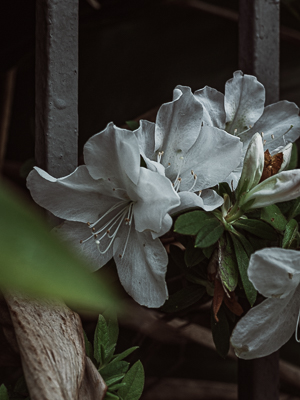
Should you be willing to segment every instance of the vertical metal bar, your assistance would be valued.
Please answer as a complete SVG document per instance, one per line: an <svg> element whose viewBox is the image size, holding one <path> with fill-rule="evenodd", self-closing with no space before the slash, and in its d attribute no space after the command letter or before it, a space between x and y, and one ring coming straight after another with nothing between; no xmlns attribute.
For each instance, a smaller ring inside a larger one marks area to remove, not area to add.
<svg viewBox="0 0 300 400"><path fill-rule="evenodd" d="M36 0L36 148L36 164L57 178L68 174L74 170L77 165L78 129L78 0Z"/></svg>
<svg viewBox="0 0 300 400"><path fill-rule="evenodd" d="M280 23L279 6L280 0L239 0L239 67L245 73L255 75L258 79L266 87L266 105L279 101L279 59L280 45L279 41ZM239 400L279 400L279 351L267 357L251 360L239 360L238 367L238 396Z"/></svg>
<svg viewBox="0 0 300 400"><path fill-rule="evenodd" d="M279 8L280 0L239 0L239 67L245 73L255 75L258 79L266 87L266 104L270 104L279 100L279 55L280 49L279 44L280 22Z"/></svg>

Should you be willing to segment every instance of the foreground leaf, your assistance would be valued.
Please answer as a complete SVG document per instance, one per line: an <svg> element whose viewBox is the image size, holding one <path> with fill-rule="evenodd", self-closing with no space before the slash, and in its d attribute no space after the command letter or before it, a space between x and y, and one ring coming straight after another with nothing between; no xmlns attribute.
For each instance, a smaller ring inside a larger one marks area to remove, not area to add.
<svg viewBox="0 0 300 400"><path fill-rule="evenodd" d="M0 240L1 244L0 261L0 288L22 291L34 296L48 296L62 299L76 307L88 308L95 311L106 306L116 307L116 302L106 284L99 281L95 275L92 276L82 260L75 256L73 252L67 248L53 235L48 232L48 227L40 221L39 217L29 210L28 206L23 204L5 188L1 185L0 196Z"/></svg>
<svg viewBox="0 0 300 400"><path fill-rule="evenodd" d="M210 246L216 243L222 235L224 231L224 225L218 220L214 218L213 219L209 219L202 225L201 229L197 235L196 238L195 243L195 247L205 248Z"/></svg>
<svg viewBox="0 0 300 400"><path fill-rule="evenodd" d="M250 219L240 219L233 223L235 228L240 229L242 229L260 238L269 240L273 241L277 240L277 235L273 228L268 224L260 220Z"/></svg>
<svg viewBox="0 0 300 400"><path fill-rule="evenodd" d="M195 235L202 229L203 225L206 221L211 219L215 219L213 215L208 213L204 211L192 211L179 216L176 221L174 227L174 231L185 235Z"/></svg>
<svg viewBox="0 0 300 400"><path fill-rule="evenodd" d="M126 386L119 389L118 394L124 400L138 400L141 396L144 386L144 370L141 362L137 361L130 369L123 379L122 383L126 383Z"/></svg>
<svg viewBox="0 0 300 400"><path fill-rule="evenodd" d="M282 243L282 247L287 249L290 248L293 242L297 235L298 231L298 224L296 220L292 219L291 219L286 226L286 228L283 239Z"/></svg>
<svg viewBox="0 0 300 400"><path fill-rule="evenodd" d="M231 292L236 288L238 281L238 268L236 260L234 254L234 250L230 241L230 237L228 235L225 240L224 236L220 238L219 245L218 253L219 265L219 270L220 278L226 288Z"/></svg>

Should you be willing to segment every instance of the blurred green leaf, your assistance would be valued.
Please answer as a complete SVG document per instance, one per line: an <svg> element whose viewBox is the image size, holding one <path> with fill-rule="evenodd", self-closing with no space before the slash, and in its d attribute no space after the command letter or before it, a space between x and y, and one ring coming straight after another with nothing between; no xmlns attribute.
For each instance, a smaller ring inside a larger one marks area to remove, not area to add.
<svg viewBox="0 0 300 400"><path fill-rule="evenodd" d="M300 214L300 197L295 200L294 201L293 207L290 210L288 217L288 219L291 219L295 217Z"/></svg>
<svg viewBox="0 0 300 400"><path fill-rule="evenodd" d="M116 307L116 302L106 284L90 273L83 260L74 254L74 252L63 245L55 235L49 233L47 225L33 212L5 187L1 184L0 197L0 239L1 243L0 262L0 285L1 289L15 290L25 292L29 295L60 298L75 307L88 308L95 311L107 306Z"/></svg>
<svg viewBox="0 0 300 400"><path fill-rule="evenodd" d="M9 398L7 390L4 384L3 383L0 387L0 400L9 400Z"/></svg>
<svg viewBox="0 0 300 400"><path fill-rule="evenodd" d="M143 391L144 385L144 370L142 365L140 361L137 361L130 369L125 376L122 382L127 385L119 389L118 394L124 400L138 400L141 396Z"/></svg>

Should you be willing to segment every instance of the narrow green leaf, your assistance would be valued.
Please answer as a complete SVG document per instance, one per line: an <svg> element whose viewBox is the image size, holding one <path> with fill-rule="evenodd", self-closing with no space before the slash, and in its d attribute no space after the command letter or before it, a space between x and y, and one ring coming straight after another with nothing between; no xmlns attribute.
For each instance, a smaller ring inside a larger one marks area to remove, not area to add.
<svg viewBox="0 0 300 400"><path fill-rule="evenodd" d="M204 211L192 211L179 216L176 221L174 227L174 232L177 232L181 234L188 235L196 235L203 226L204 223L208 220L213 219L214 221L215 217L213 215Z"/></svg>
<svg viewBox="0 0 300 400"><path fill-rule="evenodd" d="M235 253L242 282L245 293L248 300L252 307L256 299L257 293L253 285L250 281L247 274L247 271L249 263L249 258L242 244L241 243L238 238L236 238L232 233L231 236L234 245Z"/></svg>
<svg viewBox="0 0 300 400"><path fill-rule="evenodd" d="M291 209L289 213L288 219L291 219L299 215L300 213L300 197L295 200L294 201L293 207Z"/></svg>
<svg viewBox="0 0 300 400"><path fill-rule="evenodd" d="M105 313L104 316L106 318L109 335L109 346L116 345L116 344L118 340L119 332L119 328L118 324L117 315L114 313L110 313L107 317Z"/></svg>
<svg viewBox="0 0 300 400"><path fill-rule="evenodd" d="M197 235L196 238L195 243L195 247L205 248L210 246L217 242L222 235L224 231L224 226L217 219L213 218L208 220L203 223L201 229Z"/></svg>
<svg viewBox="0 0 300 400"><path fill-rule="evenodd" d="M195 248L192 240L191 242L189 242L184 253L184 257L185 263L187 267L192 267L199 264L204 258L205 260L205 256L200 248Z"/></svg>
<svg viewBox="0 0 300 400"><path fill-rule="evenodd" d="M233 193L228 183L226 182L221 182L223 183L219 183L218 188L218 194L222 197L226 194L228 195L231 200L233 196Z"/></svg>
<svg viewBox="0 0 300 400"><path fill-rule="evenodd" d="M85 346L86 354L91 360L93 357L93 349L92 345L89 341L86 335L85 331L83 331Z"/></svg>
<svg viewBox="0 0 300 400"><path fill-rule="evenodd" d="M8 392L4 384L3 383L0 387L0 400L9 400Z"/></svg>
<svg viewBox="0 0 300 400"><path fill-rule="evenodd" d="M254 252L254 249L252 245L242 234L239 234L237 235L240 242L241 242L248 257L250 259L251 254L255 253Z"/></svg>
<svg viewBox="0 0 300 400"><path fill-rule="evenodd" d="M122 387L126 386L126 383L120 382L122 383L119 383L109 386L109 390L111 391L115 391L121 388Z"/></svg>
<svg viewBox="0 0 300 400"><path fill-rule="evenodd" d="M137 361L130 369L123 379L122 383L126 383L126 386L119 389L118 394L120 396L125 400L136 400L140 399L143 391L144 385L144 370L141 362Z"/></svg>
<svg viewBox="0 0 300 400"><path fill-rule="evenodd" d="M282 243L282 247L286 249L288 249L291 247L292 243L295 239L297 235L298 231L298 224L296 220L292 219L291 219L286 226L286 230L285 230L283 239Z"/></svg>
<svg viewBox="0 0 300 400"><path fill-rule="evenodd" d="M274 204L269 206L262 208L261 215L261 219L265 221L271 225L277 230L280 231L284 231L286 227L287 221L285 217L280 210L277 205Z"/></svg>
<svg viewBox="0 0 300 400"><path fill-rule="evenodd" d="M107 364L111 361L114 355L115 349L116 348L116 344L113 344L111 345L107 348L105 352L105 356L104 363Z"/></svg>
<svg viewBox="0 0 300 400"><path fill-rule="evenodd" d="M128 370L130 364L128 362L124 361L119 361L115 362L112 362L100 369L98 370L105 381L116 375L125 374Z"/></svg>
<svg viewBox="0 0 300 400"><path fill-rule="evenodd" d="M126 121L126 123L130 130L134 131L135 130L139 128L140 124L138 121L130 120L128 121Z"/></svg>
<svg viewBox="0 0 300 400"><path fill-rule="evenodd" d="M36 215L27 204L21 202L1 184L0 191L0 241L1 245L0 260L0 288L22 291L34 296L54 297L62 299L75 307L85 307L95 311L107 306L116 307L117 302L113 298L107 283L99 280L96 275L91 275L88 268L82 258L69 249L54 235L49 232L49 227L41 221L40 215Z"/></svg>
<svg viewBox="0 0 300 400"><path fill-rule="evenodd" d="M108 391L107 390L104 400L119 400L119 396L115 395L116 394L111 393Z"/></svg>
<svg viewBox="0 0 300 400"><path fill-rule="evenodd" d="M273 228L268 224L260 220L252 219L240 219L236 221L233 224L236 229L242 229L260 238L269 240L273 241L277 240L277 235Z"/></svg>
<svg viewBox="0 0 300 400"><path fill-rule="evenodd" d="M105 382L108 387L120 381L124 378L125 374L119 374L111 377L107 380Z"/></svg>
<svg viewBox="0 0 300 400"><path fill-rule="evenodd" d="M238 268L234 253L234 249L231 242L229 235L226 235L226 239L222 236L219 241L218 257L219 263L219 269L220 277L222 281L224 286L230 291L234 291L237 285L238 281Z"/></svg>
<svg viewBox="0 0 300 400"><path fill-rule="evenodd" d="M221 357L225 358L229 350L230 344L230 333L229 324L225 313L222 306L217 315L219 322L216 322L212 311L211 314L211 327L213 339L218 353Z"/></svg>
<svg viewBox="0 0 300 400"><path fill-rule="evenodd" d="M100 314L98 318L98 320L94 336L94 356L97 361L101 364L103 364L105 360L105 354L107 349L109 345L109 336L108 327L105 318ZM101 346L103 347L104 351L104 358L101 350Z"/></svg>
<svg viewBox="0 0 300 400"><path fill-rule="evenodd" d="M137 349L138 349L139 346L136 346L132 347L117 355L115 357L112 361L113 364L114 362L122 360L128 356L134 351Z"/></svg>
<svg viewBox="0 0 300 400"><path fill-rule="evenodd" d="M197 285L191 285L180 290L174 294L170 296L170 297L161 308L161 310L167 313L179 311L188 307L194 304L202 298L206 291L205 287Z"/></svg>

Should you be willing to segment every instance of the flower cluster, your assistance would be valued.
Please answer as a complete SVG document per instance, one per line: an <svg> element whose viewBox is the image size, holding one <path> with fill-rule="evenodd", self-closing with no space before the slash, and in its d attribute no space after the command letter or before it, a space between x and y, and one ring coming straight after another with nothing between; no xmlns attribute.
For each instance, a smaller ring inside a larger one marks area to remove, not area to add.
<svg viewBox="0 0 300 400"><path fill-rule="evenodd" d="M277 348L290 336L300 304L299 288L300 276L295 262L299 253L295 250L299 244L298 230L294 229L292 238L287 232L287 225L297 215L290 211L300 195L300 170L291 169L292 144L300 135L299 109L295 104L284 101L265 107L265 90L255 77L238 72L226 83L225 95L208 86L193 93L189 87L179 86L175 88L172 101L161 105L155 123L142 120L135 132L118 128L112 123L88 140L84 148L84 164L67 177L55 178L37 167L29 175L27 183L32 196L37 203L65 221L55 230L87 256L93 270L99 269L113 258L123 287L139 304L151 307L161 307L169 297L165 278L168 265L168 255L161 239L171 231L185 249L182 268L187 280L205 289L213 298L213 315L215 323L221 324L223 307L227 307L232 314L241 315L243 311L236 298L237 290L243 290L251 305L255 303L256 289L269 299L255 307L237 324L232 337L238 356L253 357L264 355ZM252 255L248 270L249 257L259 248L257 238L268 240L273 247L288 242L284 247L289 250L266 249ZM286 225L280 225L277 203L290 202L289 219L282 213ZM284 323L286 327L282 338L277 336L276 345L271 346L268 337ZM287 323L287 307L292 310L293 318Z"/></svg>

